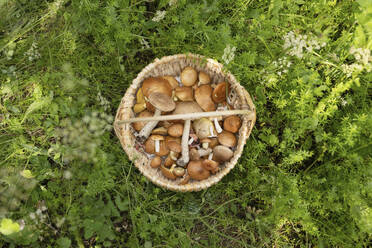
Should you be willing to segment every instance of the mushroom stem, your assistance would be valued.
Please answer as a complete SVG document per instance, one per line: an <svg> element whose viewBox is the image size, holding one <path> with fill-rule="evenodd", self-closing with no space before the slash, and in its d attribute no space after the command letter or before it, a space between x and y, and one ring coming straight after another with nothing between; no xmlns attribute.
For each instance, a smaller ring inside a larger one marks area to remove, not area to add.
<svg viewBox="0 0 372 248"><path fill-rule="evenodd" d="M171 150L169 155L172 160L176 161L177 159L177 153L176 153L172 151Z"/></svg>
<svg viewBox="0 0 372 248"><path fill-rule="evenodd" d="M192 136L188 142L188 145L190 145L194 142L194 138Z"/></svg>
<svg viewBox="0 0 372 248"><path fill-rule="evenodd" d="M208 157L208 160L212 160L213 156L213 153L210 153Z"/></svg>
<svg viewBox="0 0 372 248"><path fill-rule="evenodd" d="M145 126L143 127L139 133L138 138L139 141L143 143L149 136L154 128L155 128L159 121L158 120L154 120L154 121L147 122ZM157 117L161 115L161 111L157 109L156 109L153 117Z"/></svg>
<svg viewBox="0 0 372 248"><path fill-rule="evenodd" d="M158 153L160 149L160 141L159 140L155 140L155 152Z"/></svg>
<svg viewBox="0 0 372 248"><path fill-rule="evenodd" d="M183 167L185 167L189 161L189 156L188 141L190 130L191 121L189 120L185 120L185 121L182 138L182 144L181 142L182 148L182 157L179 159L178 159L176 163L180 166Z"/></svg>
<svg viewBox="0 0 372 248"><path fill-rule="evenodd" d="M208 149L209 145L209 143L205 142L203 144L202 142L202 146L204 149Z"/></svg>
<svg viewBox="0 0 372 248"><path fill-rule="evenodd" d="M208 148L209 149L202 149L198 150L200 157L202 157L208 155L212 153L212 149Z"/></svg>
<svg viewBox="0 0 372 248"><path fill-rule="evenodd" d="M221 127L218 122L218 120L215 116L214 121L214 123L217 133L221 133L223 131Z"/></svg>

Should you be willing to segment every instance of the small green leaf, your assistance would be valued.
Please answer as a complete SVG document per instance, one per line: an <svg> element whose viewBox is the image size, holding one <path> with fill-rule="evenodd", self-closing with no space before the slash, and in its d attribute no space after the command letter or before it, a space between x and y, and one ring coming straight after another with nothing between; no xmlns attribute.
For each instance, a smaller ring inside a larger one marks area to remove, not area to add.
<svg viewBox="0 0 372 248"><path fill-rule="evenodd" d="M3 218L0 225L0 233L4 234L5 235L9 235L20 231L20 226L17 222L13 222L11 219Z"/></svg>
<svg viewBox="0 0 372 248"><path fill-rule="evenodd" d="M71 245L71 241L70 239L66 237L63 237L57 240L57 242L58 246L62 248L69 248Z"/></svg>
<svg viewBox="0 0 372 248"><path fill-rule="evenodd" d="M20 172L21 176L23 176L25 178L29 179L34 178L34 176L30 170L24 170Z"/></svg>

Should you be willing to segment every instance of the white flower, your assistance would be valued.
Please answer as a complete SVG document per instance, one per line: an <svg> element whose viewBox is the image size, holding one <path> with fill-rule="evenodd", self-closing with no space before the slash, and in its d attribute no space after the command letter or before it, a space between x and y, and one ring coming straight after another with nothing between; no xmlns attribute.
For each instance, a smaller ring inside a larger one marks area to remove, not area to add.
<svg viewBox="0 0 372 248"><path fill-rule="evenodd" d="M341 105L343 106L347 105L348 102L343 98L341 98Z"/></svg>
<svg viewBox="0 0 372 248"><path fill-rule="evenodd" d="M318 50L326 45L324 41L321 45L313 34L307 35L296 34L292 31L291 31L284 35L283 40L284 40L283 49L287 50L287 54L301 58L304 56L304 51L311 52L315 50Z"/></svg>
<svg viewBox="0 0 372 248"><path fill-rule="evenodd" d="M144 50L145 49L149 49L150 47L148 41L147 41L143 38L141 38L140 42Z"/></svg>
<svg viewBox="0 0 372 248"><path fill-rule="evenodd" d="M67 171L64 171L63 175L63 179L64 178L68 180L72 178L72 174L69 170L65 170Z"/></svg>
<svg viewBox="0 0 372 248"><path fill-rule="evenodd" d="M171 0L168 2L169 6L173 6L173 5L177 4L177 0Z"/></svg>
<svg viewBox="0 0 372 248"><path fill-rule="evenodd" d="M160 20L164 19L166 12L167 11L162 11L158 10L155 14L155 15L152 19L152 21L157 22L162 21Z"/></svg>
<svg viewBox="0 0 372 248"><path fill-rule="evenodd" d="M231 47L229 43L224 50L224 55L223 53L222 60L224 61L226 65L228 64L234 59L235 55L236 47Z"/></svg>
<svg viewBox="0 0 372 248"><path fill-rule="evenodd" d="M33 61L39 59L41 56L37 49L38 49L37 43L35 42L33 42L30 48L24 55L27 56L29 61Z"/></svg>

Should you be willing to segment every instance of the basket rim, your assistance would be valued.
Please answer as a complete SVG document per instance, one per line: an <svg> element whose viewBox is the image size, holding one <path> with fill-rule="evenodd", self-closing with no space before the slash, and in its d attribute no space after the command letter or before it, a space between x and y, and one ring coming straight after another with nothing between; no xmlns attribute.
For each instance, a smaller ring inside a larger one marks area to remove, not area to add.
<svg viewBox="0 0 372 248"><path fill-rule="evenodd" d="M237 163L243 151L247 139L248 139L256 121L256 108L249 94L246 90L235 78L229 71L224 71L223 66L215 60L202 55L196 54L188 53L186 54L177 54L163 57L159 59L157 58L151 63L144 67L127 89L119 105L114 121L125 119L133 115L132 108L136 91L144 79L154 70L164 64L176 61L185 61L195 66L199 66L206 63L203 67L226 79L239 95L240 101L244 107L242 108L250 109L254 114L253 120L248 120L244 117L239 133L239 142L231 160L225 163L224 167L219 172L205 180L201 181L196 181L192 184L188 183L184 185L178 185L175 181L159 177L149 168L149 160L145 154L137 151L131 143L134 143L131 130L129 124L125 124L124 127L119 128L114 125L115 132L124 150L128 157L135 165L145 177L155 184L163 188L175 191L185 192L192 191L199 191L207 188L217 183L233 169ZM123 131L126 135L121 135Z"/></svg>

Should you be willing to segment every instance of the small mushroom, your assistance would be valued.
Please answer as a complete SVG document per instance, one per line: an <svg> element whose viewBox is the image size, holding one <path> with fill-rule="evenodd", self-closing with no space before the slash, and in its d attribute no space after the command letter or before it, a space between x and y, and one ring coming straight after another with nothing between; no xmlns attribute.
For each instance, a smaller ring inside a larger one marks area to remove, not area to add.
<svg viewBox="0 0 372 248"><path fill-rule="evenodd" d="M171 111L175 108L175 104L171 97L162 93L154 92L153 94L152 92L148 99L151 104L156 108L154 115L155 116L160 116L162 111L166 112ZM138 138L139 141L142 142L147 139L147 138L150 134L152 130L158 123L158 121L150 121L146 123L146 124L141 130L139 133Z"/></svg>
<svg viewBox="0 0 372 248"><path fill-rule="evenodd" d="M229 147L233 147L236 146L237 140L234 134L230 132L226 131L223 131L223 132L219 134L217 138L219 143L222 145Z"/></svg>
<svg viewBox="0 0 372 248"><path fill-rule="evenodd" d="M144 96L142 90L142 88L141 88L137 91L136 96L137 103L144 103L145 101Z"/></svg>
<svg viewBox="0 0 372 248"><path fill-rule="evenodd" d="M182 177L185 173L185 169L181 167L175 167L173 170L173 174L178 177Z"/></svg>
<svg viewBox="0 0 372 248"><path fill-rule="evenodd" d="M144 102L142 103L138 103L134 105L133 110L135 113L139 113L146 109L146 103Z"/></svg>
<svg viewBox="0 0 372 248"><path fill-rule="evenodd" d="M239 129L241 126L241 121L240 117L236 116L230 116L226 118L225 119L223 125L225 131L228 131L232 133L236 133Z"/></svg>
<svg viewBox="0 0 372 248"><path fill-rule="evenodd" d="M219 144L218 141L218 139L216 138L210 138L211 140L211 144L210 142L209 147L213 149L213 148Z"/></svg>
<svg viewBox="0 0 372 248"><path fill-rule="evenodd" d="M210 176L210 172L207 170L202 166L202 162L199 160L197 161L190 161L187 167L188 174L189 174L192 179L197 180L202 180L206 179Z"/></svg>
<svg viewBox="0 0 372 248"><path fill-rule="evenodd" d="M190 159L193 161L199 160L200 158L210 154L212 151L212 149L210 148L204 149L200 149L198 150L194 148L193 147L190 151Z"/></svg>
<svg viewBox="0 0 372 248"><path fill-rule="evenodd" d="M207 138L203 138L205 139L201 139L202 146L204 149L208 149L209 147L210 142L211 144L211 139Z"/></svg>
<svg viewBox="0 0 372 248"><path fill-rule="evenodd" d="M174 89L179 86L179 84L177 80L172 76L163 76L162 78L166 79L171 87L173 89Z"/></svg>
<svg viewBox="0 0 372 248"><path fill-rule="evenodd" d="M169 154L169 150L166 146L164 140L164 136L158 135L152 135L146 140L145 145L145 152L152 154L155 154L159 156L164 156ZM158 148L158 151L155 150ZM156 145L157 144L159 145Z"/></svg>
<svg viewBox="0 0 372 248"><path fill-rule="evenodd" d="M168 134L173 137L181 137L183 132L183 124L176 123L178 124L174 124L168 128Z"/></svg>
<svg viewBox="0 0 372 248"><path fill-rule="evenodd" d="M174 141L171 141L167 143L167 146L170 151L169 157L173 160L177 160L178 154L182 151L182 147L181 146L178 142Z"/></svg>
<svg viewBox="0 0 372 248"><path fill-rule="evenodd" d="M202 166L207 170L211 171L213 174L217 172L219 168L219 163L215 161L207 159L202 162Z"/></svg>
<svg viewBox="0 0 372 248"><path fill-rule="evenodd" d="M195 132L199 139L203 139L208 137L215 136L216 133L212 122L207 118L199 118L201 119L194 120L193 123L193 128Z"/></svg>
<svg viewBox="0 0 372 248"><path fill-rule="evenodd" d="M160 127L153 129L151 133L152 134L163 135L167 135L168 131L165 127Z"/></svg>
<svg viewBox="0 0 372 248"><path fill-rule="evenodd" d="M165 136L165 142L168 147L168 143L172 141L176 141L177 143L181 144L181 138L177 137L178 138L170 136Z"/></svg>
<svg viewBox="0 0 372 248"><path fill-rule="evenodd" d="M173 161L169 155L165 160L164 162L164 166L169 167L170 167L175 163L174 160Z"/></svg>
<svg viewBox="0 0 372 248"><path fill-rule="evenodd" d="M226 99L227 89L226 91L227 83L225 82L220 82L213 91L212 98L215 103L220 103L225 101Z"/></svg>
<svg viewBox="0 0 372 248"><path fill-rule="evenodd" d="M191 121L190 119L186 119L184 125L182 137L182 156L181 158L177 160L177 164L182 167L186 166L189 161L189 154L188 145L190 130ZM175 110L173 112L174 115L183 113L184 114L189 113L202 112L202 110L196 102L177 102Z"/></svg>
<svg viewBox="0 0 372 248"><path fill-rule="evenodd" d="M181 73L181 81L184 86L192 86L196 83L198 75L197 74L196 70L194 68L187 66L189 67L185 67Z"/></svg>
<svg viewBox="0 0 372 248"><path fill-rule="evenodd" d="M160 156L155 156L151 161L150 166L153 168L158 168L161 164L162 160L161 160Z"/></svg>
<svg viewBox="0 0 372 248"><path fill-rule="evenodd" d="M211 97L213 90L211 86L209 85L201 85L201 86L195 89L195 96L194 96L196 101L203 110L207 112L216 110L216 106Z"/></svg>
<svg viewBox="0 0 372 248"><path fill-rule="evenodd" d="M233 151L229 148L225 146L221 145L219 145L213 148L213 160L219 162L224 162L230 160L233 155Z"/></svg>
<svg viewBox="0 0 372 248"><path fill-rule="evenodd" d="M200 71L199 74L199 83L198 83L199 85L198 86L206 84L209 84L211 81L210 76L206 73L202 71Z"/></svg>
<svg viewBox="0 0 372 248"><path fill-rule="evenodd" d="M133 127L137 132L141 130L146 124L146 122L135 122L131 125L133 125ZM144 111L140 113L139 113L138 117L151 117L153 114L150 112L146 110L147 111Z"/></svg>
<svg viewBox="0 0 372 248"><path fill-rule="evenodd" d="M176 165L172 166L172 168L168 169L163 166L160 166L161 171L164 176L169 179L173 179L172 180L176 179L176 177L173 173L173 170L175 166Z"/></svg>
<svg viewBox="0 0 372 248"><path fill-rule="evenodd" d="M179 183L179 185L184 185L188 183L190 179L190 177L188 173L187 174L187 170L186 169L185 173Z"/></svg>
<svg viewBox="0 0 372 248"><path fill-rule="evenodd" d="M193 101L193 89L190 87L177 87L175 90L175 97L180 100L183 101Z"/></svg>

